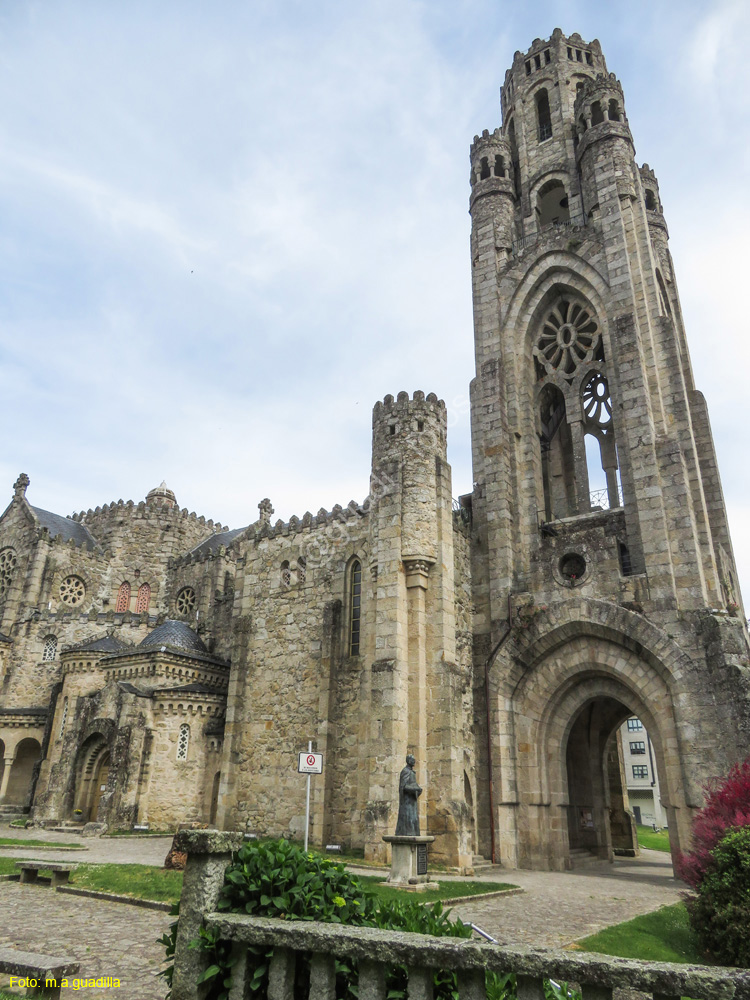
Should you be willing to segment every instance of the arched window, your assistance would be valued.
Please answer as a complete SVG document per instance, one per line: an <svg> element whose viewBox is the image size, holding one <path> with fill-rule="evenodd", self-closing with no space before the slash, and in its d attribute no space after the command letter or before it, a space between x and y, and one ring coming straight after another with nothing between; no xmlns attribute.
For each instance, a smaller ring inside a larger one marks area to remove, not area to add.
<svg viewBox="0 0 750 1000"><path fill-rule="evenodd" d="M487 157L482 157L480 164L480 179L486 179L490 177L490 171L489 162Z"/></svg>
<svg viewBox="0 0 750 1000"><path fill-rule="evenodd" d="M291 575L290 564L288 560L284 560L281 565L280 570L281 571L280 580L282 587L289 587L291 584Z"/></svg>
<svg viewBox="0 0 750 1000"><path fill-rule="evenodd" d="M552 137L552 130L550 109L548 93L546 89L541 89L536 93L535 98L537 113L539 142L542 142Z"/></svg>
<svg viewBox="0 0 750 1000"><path fill-rule="evenodd" d="M608 106L608 116L610 121L621 122L621 117L618 102L614 99L610 99Z"/></svg>
<svg viewBox="0 0 750 1000"><path fill-rule="evenodd" d="M150 603L151 591L150 584L144 583L139 588L137 594L135 610L136 613L144 613L148 611Z"/></svg>
<svg viewBox="0 0 750 1000"><path fill-rule="evenodd" d="M15 551L10 547L0 550L0 602L5 597L10 589L17 560Z"/></svg>
<svg viewBox="0 0 750 1000"><path fill-rule="evenodd" d="M361 594L362 574L361 563L356 559L350 567L349 604L349 655L357 657L360 653L361 625Z"/></svg>
<svg viewBox="0 0 750 1000"><path fill-rule="evenodd" d="M64 698L63 705L60 726L58 739L59 737L60 739L63 735L66 723L68 711L68 698L67 696Z"/></svg>
<svg viewBox="0 0 750 1000"><path fill-rule="evenodd" d="M176 757L177 761L186 761L188 757L188 748L189 744L190 728L186 722L180 725L178 737Z"/></svg>
<svg viewBox="0 0 750 1000"><path fill-rule="evenodd" d="M123 582L119 589L115 609L115 613L123 613L129 610L130 602L131 588L129 582Z"/></svg>
<svg viewBox="0 0 750 1000"><path fill-rule="evenodd" d="M297 580L299 584L305 583L306 579L306 560L304 556L300 556L297 561Z"/></svg>
<svg viewBox="0 0 750 1000"><path fill-rule="evenodd" d="M542 229L552 225L557 225L569 221L570 217L568 198L566 190L562 182L558 180L551 180L541 187L537 195L536 208L539 228Z"/></svg>
<svg viewBox="0 0 750 1000"><path fill-rule="evenodd" d="M656 199L653 191L649 189L646 189L645 194L645 201L646 209L650 211L657 211L657 206Z"/></svg>
<svg viewBox="0 0 750 1000"><path fill-rule="evenodd" d="M591 112L591 116L592 126L595 126L605 121L604 116L600 100L592 103Z"/></svg>
<svg viewBox="0 0 750 1000"><path fill-rule="evenodd" d="M45 637L42 660L45 661L51 661L55 659L57 652L57 637L53 635L49 635Z"/></svg>
<svg viewBox="0 0 750 1000"><path fill-rule="evenodd" d="M495 163L494 172L495 176L504 178L506 176L506 172L504 158L500 155L495 155Z"/></svg>

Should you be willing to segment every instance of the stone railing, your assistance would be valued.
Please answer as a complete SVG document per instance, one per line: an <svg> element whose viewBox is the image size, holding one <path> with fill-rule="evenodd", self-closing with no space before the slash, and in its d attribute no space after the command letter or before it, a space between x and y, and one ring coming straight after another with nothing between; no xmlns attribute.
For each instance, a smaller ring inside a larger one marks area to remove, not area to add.
<svg viewBox="0 0 750 1000"><path fill-rule="evenodd" d="M294 1000L295 961L301 952L310 958L309 1000L335 1000L335 958L355 959L359 969L359 1000L385 1000L387 970L397 965L408 968L408 1000L432 1000L433 970L455 970L460 1000L486 1000L485 972L516 973L518 1000L544 1000L543 979L577 983L584 1000L611 1000L623 990L637 990L654 1000L731 1000L750 1000L750 971L628 960L581 953L486 944L469 940L312 922L295 922L214 912L222 882L223 868L242 839L242 834L221 834L214 831L187 831L179 836L188 856L178 932L172 1000L202 1000L206 989L196 984L206 961L201 952L187 947L190 940L196 937L202 920L224 940L232 941L231 1000L249 1000L252 967L247 963L248 946L274 947L268 986L268 1000Z"/></svg>

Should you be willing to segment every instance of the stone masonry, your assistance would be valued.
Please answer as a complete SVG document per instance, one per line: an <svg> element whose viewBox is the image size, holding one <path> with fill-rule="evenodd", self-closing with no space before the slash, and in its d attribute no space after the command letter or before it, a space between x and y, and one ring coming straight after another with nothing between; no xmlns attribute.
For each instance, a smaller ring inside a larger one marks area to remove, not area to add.
<svg viewBox="0 0 750 1000"><path fill-rule="evenodd" d="M311 843L340 842L386 862L384 836L395 829L398 775L406 752L414 753L425 793L419 800L421 829L434 838L432 858L466 871L478 854L512 866L565 870L583 852L608 860L628 829L621 767L609 766L623 720L636 715L648 728L675 851L685 847L704 784L750 751L748 640L705 402L694 385L658 181L649 165L638 166L621 84L607 69L599 44L558 30L515 57L501 89L502 126L475 137L470 153L476 376L471 384L474 491L454 502L446 456L446 405L432 393L388 395L374 407L370 491L367 500L274 522L271 500L261 500L255 522L234 530L179 509L173 492L163 483L139 503L119 501L66 517L31 506L22 474L0 525L0 811L29 811L38 824L97 821L115 829L146 823L163 830L191 822L272 835L302 835L306 786L296 773L296 754L311 740L324 757L324 773L313 781Z"/></svg>

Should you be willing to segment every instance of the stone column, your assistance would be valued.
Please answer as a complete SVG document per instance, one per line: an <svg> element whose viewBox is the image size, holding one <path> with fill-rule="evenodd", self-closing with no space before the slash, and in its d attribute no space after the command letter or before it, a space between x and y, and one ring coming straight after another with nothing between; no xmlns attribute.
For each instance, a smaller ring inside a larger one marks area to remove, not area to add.
<svg viewBox="0 0 750 1000"><path fill-rule="evenodd" d="M409 700L408 721L408 749L424 767L428 758L426 733L427 727L427 662L426 639L426 595L430 561L419 559L404 560L407 593L408 647L408 696ZM419 801L420 830L427 831L427 795L422 795Z"/></svg>
<svg viewBox="0 0 750 1000"><path fill-rule="evenodd" d="M189 830L179 832L175 839L175 849L187 853L177 933L173 982L171 996L172 1000L201 1000L208 987L196 983L207 967L205 951L189 948L190 942L197 938L205 913L215 910L224 880L224 874L233 854L243 843L243 834L239 832L222 832L215 830Z"/></svg>
<svg viewBox="0 0 750 1000"><path fill-rule="evenodd" d="M582 420L569 416L569 427L572 439L575 477L577 513L588 513L590 509L590 499L589 484L585 443L585 437Z"/></svg>
<svg viewBox="0 0 750 1000"><path fill-rule="evenodd" d="M0 781L0 802L4 802L10 778L12 766L14 761L14 757L5 757L3 763L4 763L4 767Z"/></svg>

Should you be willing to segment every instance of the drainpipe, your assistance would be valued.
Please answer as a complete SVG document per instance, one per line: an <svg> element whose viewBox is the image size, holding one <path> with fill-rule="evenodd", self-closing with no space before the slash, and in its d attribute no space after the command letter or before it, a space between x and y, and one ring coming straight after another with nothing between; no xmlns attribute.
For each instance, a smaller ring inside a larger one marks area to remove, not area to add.
<svg viewBox="0 0 750 1000"><path fill-rule="evenodd" d="M489 670L495 658L511 634L512 626L512 592L508 592L508 617L506 630L491 652L484 664L484 679L485 697L488 765L489 809L491 844L491 863L496 864L495 829L493 772L492 763L492 746L490 708Z"/></svg>

